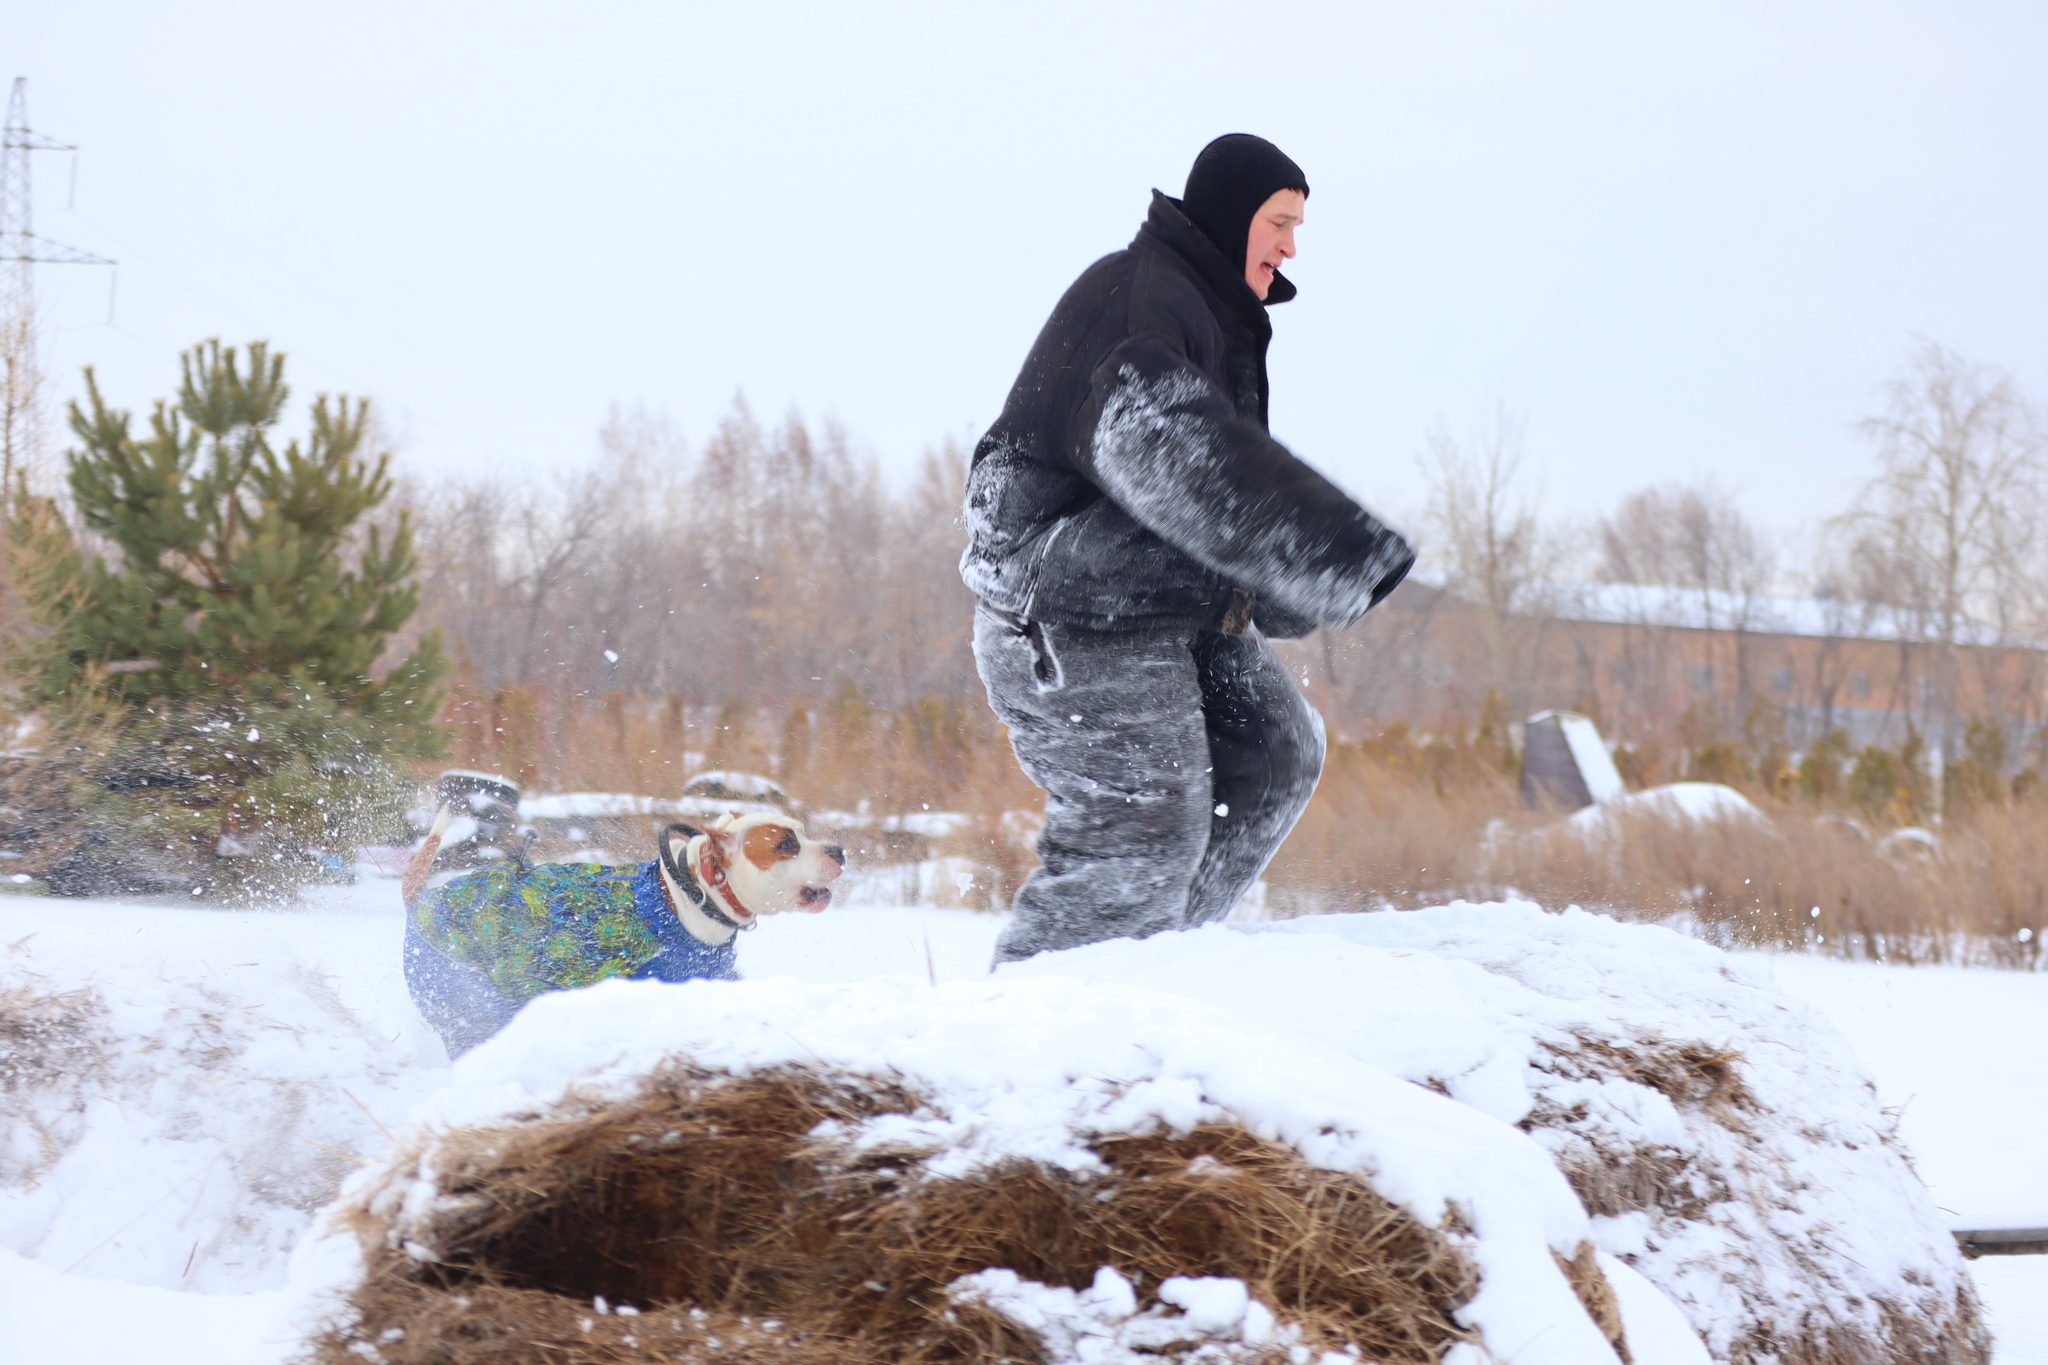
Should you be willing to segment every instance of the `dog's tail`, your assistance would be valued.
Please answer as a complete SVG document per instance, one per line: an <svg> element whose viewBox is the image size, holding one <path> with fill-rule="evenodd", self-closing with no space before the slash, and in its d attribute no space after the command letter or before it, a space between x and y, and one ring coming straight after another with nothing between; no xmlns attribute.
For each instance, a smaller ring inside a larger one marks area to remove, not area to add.
<svg viewBox="0 0 2048 1365"><path fill-rule="evenodd" d="M443 802L439 808L428 834L410 860L401 883L403 902L408 910L412 909L430 874L452 815L452 808Z"/></svg>

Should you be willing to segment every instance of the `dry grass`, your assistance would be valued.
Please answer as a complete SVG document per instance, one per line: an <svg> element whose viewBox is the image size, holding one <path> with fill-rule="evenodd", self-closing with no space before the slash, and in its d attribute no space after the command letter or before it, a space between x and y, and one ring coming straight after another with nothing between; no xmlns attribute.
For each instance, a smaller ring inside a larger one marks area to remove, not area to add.
<svg viewBox="0 0 2048 1365"><path fill-rule="evenodd" d="M91 1084L104 1075L108 1062L108 1041L101 1025L102 1003L92 990L50 991L23 981L0 983L0 1186L32 1187L63 1156L64 1140L39 1117L34 1092Z"/></svg>
<svg viewBox="0 0 2048 1365"><path fill-rule="evenodd" d="M869 808L882 815L931 808L997 816L1003 811L1037 804L1037 792L1017 768L1002 728L978 698L966 705L928 698L894 709L875 706L850 687L825 708L778 711L700 705L679 696L645 698L616 693L585 701L512 686L487 693L457 685L444 714L452 733L451 765L501 772L529 792L616 791L675 797L694 772L713 767L771 775L808 808Z"/></svg>
<svg viewBox="0 0 2048 1365"><path fill-rule="evenodd" d="M88 1077L104 1066L104 1052L94 1024L102 1006L88 989L46 993L20 984L0 987L0 1093L10 1094L44 1086L61 1079Z"/></svg>
<svg viewBox="0 0 2048 1365"><path fill-rule="evenodd" d="M1724 946L1818 951L1851 958L1908 963L1964 961L2036 969L2048 920L2048 802L2025 801L1973 810L1940 828L1938 851L1885 840L1886 831L1799 801L1752 794L1768 822L1664 820L1638 811L1615 817L1612 838L1588 841L1565 827L1554 813L1529 812L1501 775L1478 776L1440 788L1339 749L1308 812L1272 869L1273 905L1283 914L1390 907L1417 908L1454 898L1491 899L1514 893L1556 909L1573 904L1626 918L1671 923Z"/></svg>
<svg viewBox="0 0 2048 1365"><path fill-rule="evenodd" d="M355 1320L317 1340L311 1357L322 1365L356 1365L368 1345L389 1365L595 1365L599 1362L733 1359L907 1364L1041 1360L1038 1343L1005 1318L950 1303L944 1288L960 1275L999 1266L1044 1283L1085 1288L1101 1265L1117 1266L1152 1304L1168 1275L1234 1275L1317 1345L1356 1347L1387 1365L1424 1365L1467 1336L1450 1317L1476 1285L1471 1265L1451 1243L1401 1212L1356 1178L1310 1167L1292 1152L1231 1125L1208 1125L1182 1136L1107 1137L1097 1145L1108 1174L1082 1178L1019 1160L964 1179L922 1176L916 1151L863 1151L812 1135L820 1123L917 1110L919 1097L878 1079L789 1068L740 1079L678 1067L623 1103L575 1103L516 1126L443 1135L413 1161L430 1160L443 1200L418 1222L394 1225L362 1206L352 1215L367 1252L367 1275L350 1300ZM641 1310L627 1319L592 1311L597 1297ZM401 1251L409 1241L433 1249L431 1262Z"/></svg>
<svg viewBox="0 0 2048 1365"><path fill-rule="evenodd" d="M1556 814L1528 811L1519 798L1505 736L1483 730L1460 744L1389 739L1334 745L1316 798L1268 874L1277 914L1425 905L1517 894L1557 909L1572 903L1624 917L1671 923L1727 946L1791 949L1894 962L1966 961L2036 968L2048 919L2048 798L1968 803L1939 828L1941 847L1932 857L1881 847L1890 828L1878 819L1796 797L1783 781L1746 789L1771 820L1768 827L1621 817L1620 837L1596 848L1561 831ZM612 696L593 706L557 705L515 687L491 696L459 694L452 708L461 763L508 772L532 790L606 789L674 796L694 765L735 767L777 776L803 805L891 814L929 809L967 812L974 824L933 852L963 856L992 869L1002 903L1035 862L1014 813L1038 809L1041 795L1020 775L1001 730L983 708L922 702L891 712L847 695L821 712L750 713ZM857 865L888 864L909 854L846 834Z"/></svg>

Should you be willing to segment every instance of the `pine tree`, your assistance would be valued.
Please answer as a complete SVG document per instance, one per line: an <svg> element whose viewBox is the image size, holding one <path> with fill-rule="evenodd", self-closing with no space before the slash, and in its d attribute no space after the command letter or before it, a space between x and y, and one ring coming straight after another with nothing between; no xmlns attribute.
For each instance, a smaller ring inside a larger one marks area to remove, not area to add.
<svg viewBox="0 0 2048 1365"><path fill-rule="evenodd" d="M22 695L82 757L81 797L95 826L226 891L284 890L308 875L320 850L342 850L395 823L411 785L404 761L438 756L445 741L437 719L444 660L433 636L381 671L378 660L418 607L414 546L403 512L386 528L370 518L390 496L389 455L371 450L368 402L322 395L312 404L310 433L279 448L272 439L289 397L282 354L252 342L245 356L213 340L184 355L177 399L157 402L146 435L134 432L130 413L108 407L89 368L85 405L72 404L68 484L86 542L73 537L51 504L24 500L16 521L24 590L39 626L15 660Z"/></svg>

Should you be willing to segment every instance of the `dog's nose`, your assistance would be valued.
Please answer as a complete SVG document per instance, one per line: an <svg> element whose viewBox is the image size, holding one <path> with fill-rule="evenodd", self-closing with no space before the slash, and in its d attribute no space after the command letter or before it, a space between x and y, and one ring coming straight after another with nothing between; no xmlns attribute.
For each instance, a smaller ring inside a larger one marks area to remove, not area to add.
<svg viewBox="0 0 2048 1365"><path fill-rule="evenodd" d="M843 847L838 845L828 845L823 848L824 855L844 868L846 859Z"/></svg>

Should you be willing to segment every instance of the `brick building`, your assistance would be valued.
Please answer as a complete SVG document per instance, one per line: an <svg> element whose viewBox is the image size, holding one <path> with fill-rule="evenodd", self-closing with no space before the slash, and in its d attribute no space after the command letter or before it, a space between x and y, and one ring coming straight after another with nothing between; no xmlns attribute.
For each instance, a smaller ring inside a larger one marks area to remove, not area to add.
<svg viewBox="0 0 2048 1365"><path fill-rule="evenodd" d="M1535 595L1542 605L1498 621L1458 595L1411 579L1358 628L1333 638L1319 636L1294 647L1293 656L1315 697L1341 729L1400 719L1427 733L1471 725L1488 690L1499 690L1517 718L1555 707L1597 715L1610 739L1670 741L1685 729L1735 735L1761 718L1800 748L1832 729L1844 730L1853 745L1898 745L1911 725L1929 739L1953 738L1972 719L2002 721L2013 757L2041 741L2048 714L2048 648L1997 639L1989 628L1973 622L1954 648L1930 641L1899 613L1865 604L1627 585L1551 584Z"/></svg>

